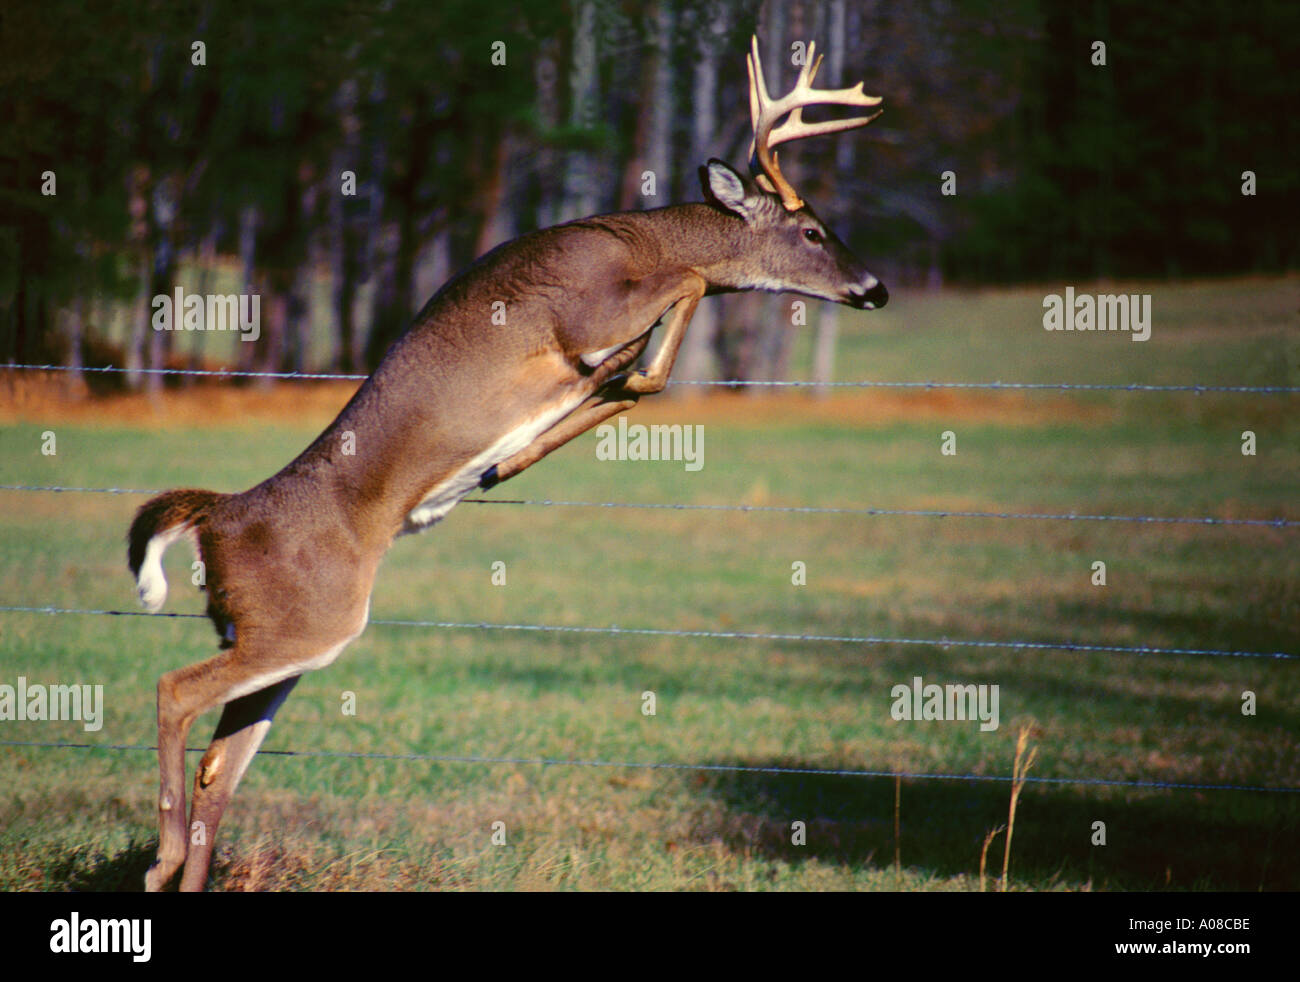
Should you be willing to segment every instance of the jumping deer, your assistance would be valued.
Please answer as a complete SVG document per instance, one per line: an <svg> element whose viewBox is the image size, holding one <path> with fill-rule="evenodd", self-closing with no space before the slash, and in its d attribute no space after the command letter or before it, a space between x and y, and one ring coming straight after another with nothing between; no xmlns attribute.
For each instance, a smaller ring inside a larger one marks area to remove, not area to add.
<svg viewBox="0 0 1300 982"><path fill-rule="evenodd" d="M168 491L141 506L129 530L128 561L143 607L156 612L167 596L161 556L177 539L189 539L206 570L207 612L221 638L217 655L161 676L157 688L160 843L144 882L148 891L161 890L184 864L180 890L204 889L219 820L278 710L303 672L328 666L365 629L376 568L395 537L433 526L471 491L504 482L587 430L664 388L696 305L705 295L750 290L789 291L868 310L886 304L887 290L805 204L779 168L775 147L788 141L865 126L881 113L812 123L802 121L803 107L822 104L872 108L882 102L862 86L820 91L811 85L820 62L812 44L792 92L775 101L768 94L755 38L748 55L752 182L715 157L699 170L706 202L586 218L525 235L486 254L440 289L325 431L280 472L242 494L186 489ZM224 704L216 732L197 769L189 825L185 822L185 742L196 716ZM645 370L633 368L665 315L662 343ZM191 844L189 828L205 830Z"/></svg>

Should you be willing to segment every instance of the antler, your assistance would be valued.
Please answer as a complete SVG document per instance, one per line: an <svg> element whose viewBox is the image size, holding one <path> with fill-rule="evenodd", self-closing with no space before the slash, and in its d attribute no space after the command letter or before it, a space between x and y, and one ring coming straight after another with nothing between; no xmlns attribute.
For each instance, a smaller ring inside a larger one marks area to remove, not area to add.
<svg viewBox="0 0 1300 982"><path fill-rule="evenodd" d="M747 58L751 119L754 135L750 151L750 168L755 177L767 191L779 194L786 209L792 212L803 206L803 201L781 173L774 148L782 143L806 137L846 130L866 125L879 116L883 109L865 117L809 123L802 121L802 107L823 104L858 106L877 106L883 101L881 97L864 95L862 82L848 89L816 90L811 85L821 62L821 56L815 57L815 42L809 43L806 59L793 91L775 102L770 98L765 84L756 36L752 36L751 54ZM776 122L788 113L789 117L784 124L774 129Z"/></svg>

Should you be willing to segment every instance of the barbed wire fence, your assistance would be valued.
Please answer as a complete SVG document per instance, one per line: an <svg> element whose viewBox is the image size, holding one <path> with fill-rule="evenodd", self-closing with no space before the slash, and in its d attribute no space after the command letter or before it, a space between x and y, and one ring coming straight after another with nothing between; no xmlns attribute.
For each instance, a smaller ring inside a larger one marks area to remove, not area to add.
<svg viewBox="0 0 1300 982"><path fill-rule="evenodd" d="M899 381L869 380L830 381L782 380L669 380L669 386L736 387L895 388L946 389L1097 391L1281 394L1300 394L1300 386L1276 385L1241 385L1214 383L1162 384L1128 383L1083 383L1061 382L1035 383L993 381L989 382ZM24 370L72 373L96 373L212 377L221 378L265 378L286 380L363 381L370 377L366 374L258 371L225 369L129 368L110 366L83 367L49 364L11 364L0 365L0 370Z"/></svg>
<svg viewBox="0 0 1300 982"><path fill-rule="evenodd" d="M515 757L410 753L352 752L315 750L259 749L259 755L290 757L504 765L524 765L753 774L781 776L912 779L1003 783L1023 781L1045 785L1114 787L1149 790L1229 791L1285 794L1300 793L1300 787L1151 781L1080 777L1019 777L994 775L771 766L573 759L536 757ZM156 752L155 745L111 744L0 740L0 746L128 752ZM187 753L201 753L205 748L187 748Z"/></svg>
<svg viewBox="0 0 1300 982"><path fill-rule="evenodd" d="M459 503L474 505L514 505L553 507L703 511L731 511L735 512L856 515L870 517L972 518L1016 520L1123 522L1145 524L1181 524L1218 526L1262 526L1282 529L1300 526L1300 520L1281 517L1248 519L1211 516L1163 516L1063 513L1031 513L845 507L754 505L744 504L710 504L667 502L593 502L546 499L526 499L468 498ZM0 484L0 491L29 491L59 493L158 494L167 489L107 488L49 485L22 485Z"/></svg>
<svg viewBox="0 0 1300 982"><path fill-rule="evenodd" d="M384 627L681 637L702 639L910 646L1113 654L1139 656L1164 655L1297 661L1300 653L1082 643L1084 642L899 637L693 630L608 626L493 623L375 618L368 623ZM555 507L839 515L1020 521L1078 521L1288 529L1300 527L1300 519L1281 516L1271 518L1012 512L959 510L650 502L592 502L543 499L470 498L461 504ZM1001 775L752 766L744 765L404 753L350 752L261 749L258 754L284 757L611 768L675 771L742 773L814 777L874 778L1013 783L1017 778ZM837 382L723 380L670 382L676 386L866 388L945 390L1071 391L1275 395L1300 395L1300 386L1207 384L959 382L866 380ZM321 381L364 381L368 375L302 372L265 372L219 369L76 367L59 365L11 364L0 366L0 370L167 375ZM1089 777L1021 777L1020 781L1045 785L1093 786L1159 790L1226 791L1285 794L1300 793L1300 787L1130 780ZM0 613L193 619L207 619L204 614L78 608L43 605L0 605ZM2 484L0 492L154 495L163 489L17 484ZM157 748L146 745L0 740L0 746L121 752L153 752Z"/></svg>

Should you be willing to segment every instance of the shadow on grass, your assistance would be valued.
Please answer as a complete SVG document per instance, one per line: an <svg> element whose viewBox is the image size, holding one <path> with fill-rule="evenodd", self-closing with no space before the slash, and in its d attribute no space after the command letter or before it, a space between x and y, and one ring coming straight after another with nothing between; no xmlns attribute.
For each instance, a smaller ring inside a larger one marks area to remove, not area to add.
<svg viewBox="0 0 1300 982"><path fill-rule="evenodd" d="M143 892L145 874L155 857L157 849L156 840L137 841L132 838L126 847L110 857L92 846L82 846L51 860L46 870L45 889L68 892Z"/></svg>
<svg viewBox="0 0 1300 982"><path fill-rule="evenodd" d="M44 889L61 892L143 892L145 874L155 858L157 847L156 839L137 843L133 838L126 847L111 857L90 847L81 847L51 861L47 869ZM264 889L311 889L300 881L310 868L298 856L277 848L251 848L247 854L234 858L229 850L218 848L213 857L207 889L246 891ZM178 870L163 892L177 892L183 870Z"/></svg>
<svg viewBox="0 0 1300 982"><path fill-rule="evenodd" d="M1009 876L1024 889L1053 887L1140 890L1295 890L1300 887L1300 796L1239 792L1166 791L1093 794L1092 790L1028 784L1018 803ZM725 809L700 821L695 836L791 863L813 860L886 870L893 866L895 781L887 778L711 772L694 778L697 791L718 801ZM899 812L902 866L942 876L977 875L984 834L1006 823L1011 783L904 779ZM714 763L750 767L806 768L810 765L788 760L727 760ZM999 835L990 848L987 872L991 880L1000 875L1005 837ZM806 845L792 845L792 822L806 823ZM1093 822L1105 822L1106 846L1092 846Z"/></svg>
<svg viewBox="0 0 1300 982"><path fill-rule="evenodd" d="M1145 639L1160 638L1187 639L1185 643L1174 643L1171 647L1215 648L1233 650L1294 653L1300 650L1300 636L1296 629L1296 611L1300 609L1293 584L1283 582L1280 576L1258 584L1250 597L1235 605L1231 612L1218 609L1152 609L1137 605L1123 605L1111 614L1134 632L1134 636ZM1095 622L1098 616L1097 605L1072 601L1054 603L1050 616L1056 624L1086 624Z"/></svg>

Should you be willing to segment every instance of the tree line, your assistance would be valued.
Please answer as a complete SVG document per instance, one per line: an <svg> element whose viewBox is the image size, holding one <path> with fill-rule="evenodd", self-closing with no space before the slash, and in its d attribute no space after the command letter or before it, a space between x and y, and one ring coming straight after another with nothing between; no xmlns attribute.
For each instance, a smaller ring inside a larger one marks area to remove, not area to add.
<svg viewBox="0 0 1300 982"><path fill-rule="evenodd" d="M9 1L0 17L0 352L5 360L146 368L205 359L205 338L150 329L155 296L213 292L221 269L261 300L261 341L234 347L241 369L368 371L437 286L494 245L532 229L602 211L645 208L700 198L696 168L712 155L743 165L750 139L744 53L757 32L773 92L790 86L806 39L827 55L817 84L839 87L859 80L884 99L885 115L868 129L788 147L782 166L823 216L892 286L1289 270L1297 263L1300 138L1294 70L1300 45L1300 6L1286 0L1253 3L1017 0L888 4L874 0L623 0L441 0L297 0L293 3ZM682 377L775 378L790 370L789 300L741 295L700 310L679 366ZM815 374L832 374L836 319L814 304Z"/></svg>

